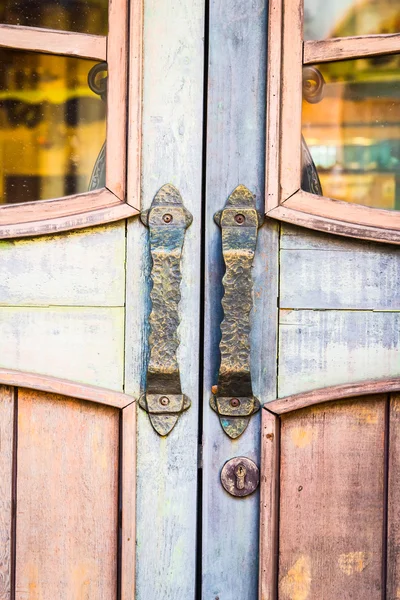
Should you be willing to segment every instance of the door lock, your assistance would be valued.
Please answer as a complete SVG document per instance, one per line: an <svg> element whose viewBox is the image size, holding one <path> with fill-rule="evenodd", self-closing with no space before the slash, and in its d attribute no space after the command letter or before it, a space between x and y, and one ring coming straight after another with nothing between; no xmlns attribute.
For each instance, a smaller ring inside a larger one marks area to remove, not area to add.
<svg viewBox="0 0 400 600"><path fill-rule="evenodd" d="M253 461L246 457L237 457L226 462L221 472L221 483L225 490L231 495L237 497L244 497L253 493L257 488L259 484L259 470L257 466Z"/></svg>

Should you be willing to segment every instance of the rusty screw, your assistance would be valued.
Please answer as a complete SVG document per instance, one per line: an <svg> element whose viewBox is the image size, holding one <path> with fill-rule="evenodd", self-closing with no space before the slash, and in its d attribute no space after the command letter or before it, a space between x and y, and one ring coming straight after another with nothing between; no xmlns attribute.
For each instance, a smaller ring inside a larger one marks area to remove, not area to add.
<svg viewBox="0 0 400 600"><path fill-rule="evenodd" d="M165 397L161 397L159 401L162 406L168 406L170 402L169 398L164 396Z"/></svg>
<svg viewBox="0 0 400 600"><path fill-rule="evenodd" d="M239 213L239 214L236 215L235 218L236 223L240 224L240 225L244 223L245 221L245 217L244 215Z"/></svg>
<svg viewBox="0 0 400 600"><path fill-rule="evenodd" d="M168 213L163 215L163 221L167 224L171 223L173 220L173 216L170 214Z"/></svg>
<svg viewBox="0 0 400 600"><path fill-rule="evenodd" d="M240 406L240 400L237 398L232 398L230 401L230 403L231 407L236 408Z"/></svg>

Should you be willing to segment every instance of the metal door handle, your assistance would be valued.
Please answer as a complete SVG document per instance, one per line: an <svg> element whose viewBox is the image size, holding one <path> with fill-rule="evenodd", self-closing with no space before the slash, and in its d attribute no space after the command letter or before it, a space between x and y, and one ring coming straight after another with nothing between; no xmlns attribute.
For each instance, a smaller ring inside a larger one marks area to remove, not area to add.
<svg viewBox="0 0 400 600"><path fill-rule="evenodd" d="M255 252L258 229L263 221L263 216L256 210L255 197L245 186L239 185L229 197L223 210L217 213L214 218L222 231L222 249L226 270L223 280L225 294L222 300L224 318L221 324L221 340L220 344L221 360L217 385L212 387L211 407L219 416L222 427L228 436L234 439L240 436L248 425L251 415L259 410L260 404L253 394L250 367L250 313L252 306L252 296L253 288L251 270Z"/></svg>
<svg viewBox="0 0 400 600"><path fill-rule="evenodd" d="M150 230L150 250L152 258L151 278L153 283L151 294L152 308L149 320L151 330L149 338L150 350L150 357L147 373L147 385L146 392L139 400L140 406L148 413L152 426L159 435L164 436L168 435L177 422L181 413L189 408L191 404L189 398L182 393L177 354L179 343L177 330L180 322L178 308L180 298L181 270L180 266L185 233L192 221L192 215L184 206L179 192L174 186L167 184L161 188L154 198L150 209L141 214L141 220Z"/></svg>

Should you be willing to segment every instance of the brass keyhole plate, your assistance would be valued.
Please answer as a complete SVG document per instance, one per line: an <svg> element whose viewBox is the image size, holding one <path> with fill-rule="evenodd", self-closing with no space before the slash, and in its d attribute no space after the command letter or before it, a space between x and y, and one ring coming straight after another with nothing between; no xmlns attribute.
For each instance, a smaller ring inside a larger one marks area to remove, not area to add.
<svg viewBox="0 0 400 600"><path fill-rule="evenodd" d="M246 457L236 457L226 462L221 471L221 483L225 490L231 495L237 497L244 497L250 495L256 490L259 484L259 470L256 464L250 459Z"/></svg>

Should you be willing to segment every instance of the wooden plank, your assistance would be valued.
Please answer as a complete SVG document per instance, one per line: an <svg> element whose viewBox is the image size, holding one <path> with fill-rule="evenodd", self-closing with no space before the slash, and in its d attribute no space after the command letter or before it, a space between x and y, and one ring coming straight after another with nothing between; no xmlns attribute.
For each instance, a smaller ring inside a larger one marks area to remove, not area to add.
<svg viewBox="0 0 400 600"><path fill-rule="evenodd" d="M14 393L13 388L1 385L0 391L0 505L0 600L12 600L12 579L13 561L12 557L13 547L12 533L13 529L12 520L13 466L14 430Z"/></svg>
<svg viewBox="0 0 400 600"><path fill-rule="evenodd" d="M386 394L400 390L400 377L394 377L385 379L371 380L355 383L350 383L322 388L278 399L268 403L267 409L277 415L280 415L304 408L336 400L336 401L349 398L378 394Z"/></svg>
<svg viewBox="0 0 400 600"><path fill-rule="evenodd" d="M109 33L107 41L108 84L107 89L107 102L106 167L106 186L120 201L125 201L126 185L126 134L127 112L127 82L128 32L128 0L111 0L109 4ZM141 35L133 40L139 47L142 43ZM140 102L140 98L136 98L136 104Z"/></svg>
<svg viewBox="0 0 400 600"><path fill-rule="evenodd" d="M283 45L281 89L281 129L280 150L281 156L279 181L281 193L281 200L285 200L300 189L301 171L301 123L302 71L302 63L303 45L302 41L303 21L303 0L292 0L283 4ZM270 38L270 46L275 42Z"/></svg>
<svg viewBox="0 0 400 600"><path fill-rule="evenodd" d="M349 311L281 310L280 315L279 382L278 397L338 384L366 380L400 376L399 350L400 346L400 312Z"/></svg>
<svg viewBox="0 0 400 600"><path fill-rule="evenodd" d="M49 308L0 307L0 367L58 377L120 391L123 389L124 332L124 308L69 307Z"/></svg>
<svg viewBox="0 0 400 600"><path fill-rule="evenodd" d="M122 498L121 553L121 600L134 600L135 596L135 573L136 551L136 404L131 404L122 411Z"/></svg>
<svg viewBox="0 0 400 600"><path fill-rule="evenodd" d="M130 4L129 61L129 75L128 98L129 107L128 134L127 177L127 202L140 210L141 180L142 129L142 96L143 74L142 70L143 64L143 0L131 0Z"/></svg>
<svg viewBox="0 0 400 600"><path fill-rule="evenodd" d="M180 314L181 318L179 360L183 391L190 397L192 405L166 439L160 438L153 430L147 415L140 409L138 413L137 469L136 600L163 600L170 598L185 600L195 597L196 581L196 534L197 506L198 394L200 278L200 237L202 182L202 145L204 29L204 2L197 0L148 0L144 6L144 34L142 160L142 209L147 209L161 185L172 183L180 191L185 205L193 215L193 223L186 232L183 251ZM126 390L136 397L144 391L147 355L149 300L149 263L148 232L140 222L133 220L128 224L127 243L126 360Z"/></svg>
<svg viewBox="0 0 400 600"><path fill-rule="evenodd" d="M280 131L281 123L280 119L281 107L282 32L282 19L283 13L282 0L269 0L269 9L268 38L274 41L268 47L267 70L267 104L266 108L267 112L266 125L266 159L265 182L265 210L266 212L279 205L280 197L280 184L279 180L280 166L279 162L280 158Z"/></svg>
<svg viewBox="0 0 400 600"><path fill-rule="evenodd" d="M106 36L93 35L48 29L0 24L0 47L6 47L22 50L64 55L68 55L102 61L106 59Z"/></svg>
<svg viewBox="0 0 400 600"><path fill-rule="evenodd" d="M399 428L400 420L400 393L390 395L390 402L389 416L390 422L389 429L390 433L389 438L388 467L388 488L387 543L387 586L386 590L387 598L396 598L400 592L400 558L398 549L400 542L400 514L398 498L399 494L400 468L400 432Z"/></svg>
<svg viewBox="0 0 400 600"><path fill-rule="evenodd" d="M326 40L310 41L304 42L304 64L309 64L367 57L385 54L394 54L400 52L400 33L395 34L368 35L362 36L352 36L340 38L334 38Z"/></svg>
<svg viewBox="0 0 400 600"><path fill-rule="evenodd" d="M17 387L22 387L34 390L59 394L122 409L135 401L132 397L120 392L116 392L99 387L79 384L74 382L63 379L6 369L0 368L0 384L11 385Z"/></svg>
<svg viewBox="0 0 400 600"><path fill-rule="evenodd" d="M62 235L40 237L35 239L6 241L0 242L0 272L1 290L0 305L23 306L43 305L48 306L62 305L67 306L124 306L125 296L125 223L103 226Z"/></svg>
<svg viewBox="0 0 400 600"><path fill-rule="evenodd" d="M208 94L205 243L205 303L203 417L203 521L202 596L204 600L219 598L253 600L258 593L259 493L240 501L229 496L220 485L220 472L225 462L235 456L245 456L259 463L260 451L260 414L254 416L244 434L233 443L222 430L218 417L209 406L211 388L217 381L220 333L223 265L220 230L214 225L214 212L222 209L228 197L238 184L243 184L256 195L258 210L264 211L265 194L266 66L268 4L265 0L230 2L217 0L210 3ZM251 348L252 383L255 395L264 402L274 397L276 390L276 331L277 307L278 229L271 221L259 230L253 271L254 305L252 313Z"/></svg>
<svg viewBox="0 0 400 600"><path fill-rule="evenodd" d="M259 561L260 565L259 598L263 600L276 600L277 596L278 554L279 512L279 457L280 435L280 420L265 409L262 412L262 431L260 477L260 552Z"/></svg>
<svg viewBox="0 0 400 600"><path fill-rule="evenodd" d="M367 399L346 401L303 410L282 417L281 434L279 569L279 600L292 600L296 598L322 598L329 600L346 597L380 600L384 595L382 564L385 556L383 545L383 527L385 511L385 466L386 396L375 396Z"/></svg>
<svg viewBox="0 0 400 600"><path fill-rule="evenodd" d="M280 304L281 308L338 309L400 310L400 248L356 241L297 229L295 235L283 235L280 258Z"/></svg>
<svg viewBox="0 0 400 600"><path fill-rule="evenodd" d="M117 533L118 529L118 491L119 411L115 409L32 391L20 390L18 394L17 529L16 554L16 597L42 600L92 598L103 600L116 599L117 587L118 553Z"/></svg>

